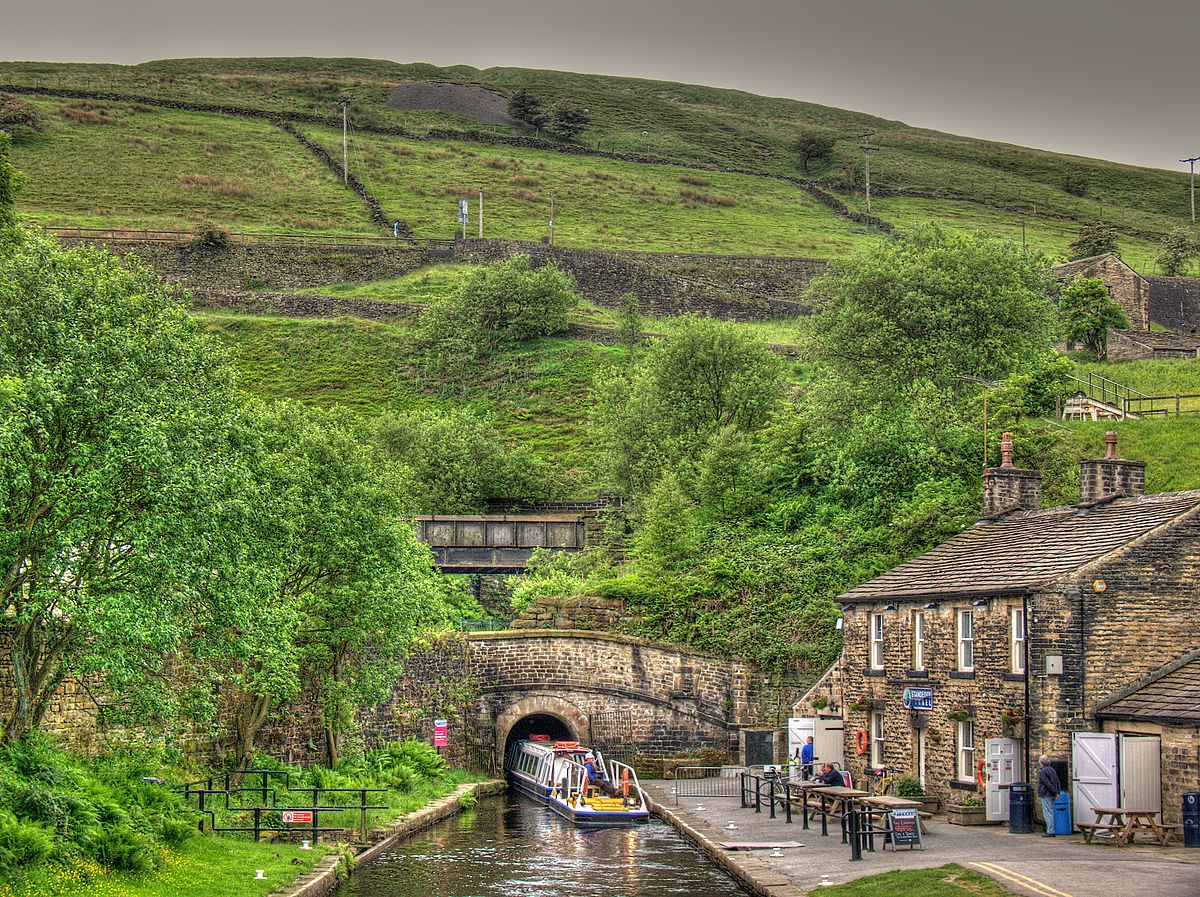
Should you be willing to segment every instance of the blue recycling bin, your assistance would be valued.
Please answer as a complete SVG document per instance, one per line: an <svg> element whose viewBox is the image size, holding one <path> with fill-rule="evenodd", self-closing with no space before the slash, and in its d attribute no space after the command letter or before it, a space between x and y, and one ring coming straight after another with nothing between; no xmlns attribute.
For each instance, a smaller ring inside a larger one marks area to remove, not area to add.
<svg viewBox="0 0 1200 897"><path fill-rule="evenodd" d="M1009 829L1011 833L1027 834L1032 832L1033 812L1032 793L1029 783L1015 782L1010 785L1009 792Z"/></svg>
<svg viewBox="0 0 1200 897"><path fill-rule="evenodd" d="M1073 824L1070 795L1065 790L1060 792L1054 803L1054 834L1058 836L1065 836L1073 834Z"/></svg>

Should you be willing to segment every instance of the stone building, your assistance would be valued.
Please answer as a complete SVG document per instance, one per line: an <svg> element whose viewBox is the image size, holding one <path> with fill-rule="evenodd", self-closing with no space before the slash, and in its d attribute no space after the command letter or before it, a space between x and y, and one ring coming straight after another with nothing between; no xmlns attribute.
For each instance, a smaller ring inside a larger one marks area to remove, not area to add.
<svg viewBox="0 0 1200 897"><path fill-rule="evenodd" d="M1200 277L1170 277L1154 276L1147 278L1149 289L1149 319L1154 323L1167 328L1186 333L1195 334L1200 326Z"/></svg>
<svg viewBox="0 0 1200 897"><path fill-rule="evenodd" d="M1058 281L1067 281L1082 277L1099 279L1105 283L1112 298L1125 311L1131 330L1144 331L1149 329L1149 313L1150 291L1149 282L1114 253L1110 252L1058 265L1051 269L1051 273Z"/></svg>
<svg viewBox="0 0 1200 897"><path fill-rule="evenodd" d="M1042 510L1041 474L1013 466L1011 438L1005 433L1001 466L984 471L984 518L938 547L844 594L843 670L847 765L861 777L867 768L882 766L922 777L927 793L944 799L985 791L991 819L1007 818L1007 783L1033 778L1039 754L1066 759L1078 821L1094 821L1089 807L1160 802L1168 820L1180 817L1179 792L1200 787L1196 694L1174 686L1194 668L1200 600L1200 490L1144 496L1145 464L1118 458L1115 434L1110 433L1105 458L1081 463L1081 503ZM1130 714L1131 696L1156 689L1167 695L1168 709Z"/></svg>
<svg viewBox="0 0 1200 897"><path fill-rule="evenodd" d="M1175 331L1140 331L1108 329L1105 360L1115 362L1150 359L1196 359L1200 348L1200 334Z"/></svg>

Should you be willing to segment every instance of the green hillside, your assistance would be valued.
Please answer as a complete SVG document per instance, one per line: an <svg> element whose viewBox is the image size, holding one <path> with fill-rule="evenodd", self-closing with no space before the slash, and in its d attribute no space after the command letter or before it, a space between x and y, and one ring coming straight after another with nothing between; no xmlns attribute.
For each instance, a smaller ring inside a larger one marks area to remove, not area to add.
<svg viewBox="0 0 1200 897"><path fill-rule="evenodd" d="M874 131L872 178L877 214L903 225L928 213L954 226L988 228L1013 236L1027 218L1027 242L1059 256L1080 225L1103 217L1121 228L1124 251L1139 268L1152 269L1153 244L1187 217L1187 175L1058 154L936 132L859 113L793 100L761 97L737 91L637 79L519 69L442 68L369 59L271 59L167 60L132 66L0 62L0 83L63 90L89 90L210 104L226 103L283 115L335 116L342 91L352 92L353 164L382 196L389 214L415 219L418 230L444 231L453 225L453 199L460 190L477 189L484 171L453 172L454 163L494 157L547 166L547 176L532 187L505 189L497 171L488 183L499 192L495 236L539 234L545 211L536 199L517 200L516 189L544 197L551 186L564 198L563 238L582 246L681 241L698 251L741 252L750 246L815 255L834 254L853 242L852 231L801 193L761 182L713 179L712 201L733 198L733 207L696 200L680 203L671 172L660 167L637 175L594 157L528 154L443 141L417 148L368 132L373 128L403 128L420 136L435 128L479 131L488 139L515 136L514 128L476 123L448 112L392 109L385 104L390 90L407 80L449 80L477 84L505 92L524 86L548 103L566 98L587 106L593 121L576 142L584 148L659 159L685 166L723 166L768 176L806 177L789 144L804 130L821 130L836 138L835 158L814 166L811 177L856 205L863 187L858 134ZM202 203L184 193L175 213L183 226L202 213L245 226L304 227L306 223L347 230L368 227L363 217L334 215L336 202L314 186L311 214L252 215L209 197ZM84 215L110 209L134 222L139 211L104 201L121 183L105 170L133 160L125 136L167 142L144 122L132 121L143 131L109 140L99 174L104 183L87 211L73 211L36 193L27 193L21 210L40 219ZM73 171L53 157L54 141L20 146L14 156L25 169L61 174ZM265 137L255 142L281 171L299 179L305 169L274 153L277 139ZM587 221L570 200L587 201L604 187L615 195ZM218 166L234 184L257 178L255 165ZM215 126L235 145L252 137L244 123ZM653 186L680 207L657 208L638 192ZM165 189L183 172L172 162L156 189ZM589 182L589 171L615 174L616 183ZM332 174L314 161L311 177L329 182ZM426 161L434 183L421 184ZM338 143L328 132L321 142ZM169 114L151 110L150 119Z"/></svg>

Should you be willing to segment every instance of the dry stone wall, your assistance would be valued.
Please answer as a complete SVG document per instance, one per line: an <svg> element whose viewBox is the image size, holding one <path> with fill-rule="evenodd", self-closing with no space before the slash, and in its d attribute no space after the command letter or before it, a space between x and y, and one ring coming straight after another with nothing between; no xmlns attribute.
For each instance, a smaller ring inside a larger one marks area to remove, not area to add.
<svg viewBox="0 0 1200 897"><path fill-rule="evenodd" d="M1149 285L1149 320L1162 326L1187 333L1195 333L1200 326L1200 277L1160 277L1156 276L1147 278Z"/></svg>

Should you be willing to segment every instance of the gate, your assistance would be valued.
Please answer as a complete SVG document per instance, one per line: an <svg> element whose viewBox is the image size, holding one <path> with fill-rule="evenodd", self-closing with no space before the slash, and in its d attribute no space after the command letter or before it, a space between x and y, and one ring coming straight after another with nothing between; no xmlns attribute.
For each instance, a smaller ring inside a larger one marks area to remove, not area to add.
<svg viewBox="0 0 1200 897"><path fill-rule="evenodd" d="M616 760L631 765L634 753L632 732L633 728L632 713L628 710L612 710L610 711L599 711L589 716L589 724L592 741L590 747L601 752L606 760Z"/></svg>
<svg viewBox="0 0 1200 897"><path fill-rule="evenodd" d="M1076 732L1072 738L1072 768L1074 812L1075 823L1091 823L1095 821L1094 807L1116 807L1118 803L1116 734Z"/></svg>
<svg viewBox="0 0 1200 897"><path fill-rule="evenodd" d="M498 769L495 724L467 726L464 741L464 762L468 769L491 776L497 775Z"/></svg>

